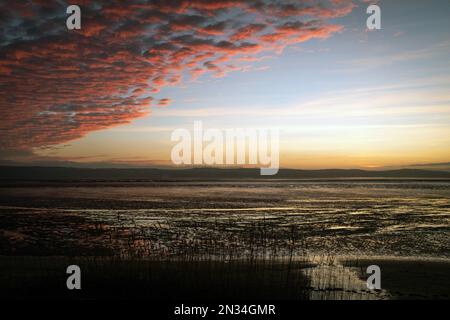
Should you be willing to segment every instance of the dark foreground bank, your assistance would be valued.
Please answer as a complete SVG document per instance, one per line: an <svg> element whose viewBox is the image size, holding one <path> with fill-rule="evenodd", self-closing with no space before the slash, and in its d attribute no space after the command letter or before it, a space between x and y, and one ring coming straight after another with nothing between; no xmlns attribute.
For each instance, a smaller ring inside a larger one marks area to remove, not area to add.
<svg viewBox="0 0 450 320"><path fill-rule="evenodd" d="M304 260L278 261L151 261L85 257L30 257L18 256L14 257L2 256L0 260L0 298L10 300L45 300L49 299L66 300L146 300L172 302L178 301L207 303L225 301L289 301L322 300L445 300L450 298L450 261L445 259L434 260L385 258L369 258L353 260L343 260L342 265L338 264L315 263ZM370 290L365 287L366 274L364 269L371 264L378 264L382 272L382 290ZM78 265L81 270L81 289L68 290L66 281L69 276L66 272L68 265Z"/></svg>

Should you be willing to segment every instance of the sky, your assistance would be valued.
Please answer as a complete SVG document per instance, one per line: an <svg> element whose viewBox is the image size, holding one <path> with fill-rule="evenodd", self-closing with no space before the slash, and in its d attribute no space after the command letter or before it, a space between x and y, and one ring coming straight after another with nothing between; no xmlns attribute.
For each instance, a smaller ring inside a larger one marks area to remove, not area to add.
<svg viewBox="0 0 450 320"><path fill-rule="evenodd" d="M280 165L289 168L361 168L370 169L450 162L450 3L446 0L417 1L413 0L378 1L347 0L309 1L178 0L166 1L74 1L81 7L82 21L81 30L67 30L66 1L0 1L0 160L32 164L72 162L98 164L149 166L171 165L170 154L174 143L169 137L176 128L192 129L194 121L202 121L205 128L280 128ZM381 8L381 30L368 30L366 8L374 2Z"/></svg>

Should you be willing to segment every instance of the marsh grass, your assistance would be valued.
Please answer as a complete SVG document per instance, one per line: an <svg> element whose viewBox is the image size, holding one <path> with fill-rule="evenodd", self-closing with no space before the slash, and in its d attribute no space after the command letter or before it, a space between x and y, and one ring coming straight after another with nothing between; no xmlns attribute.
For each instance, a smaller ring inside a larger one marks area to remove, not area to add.
<svg viewBox="0 0 450 320"><path fill-rule="evenodd" d="M184 227L172 225L173 221L169 219L144 225L118 214L113 223L83 222L83 228L89 236L85 241L89 243L96 239L93 247L97 252L86 254L85 246L71 246L70 256L2 256L0 260L1 276L1 296L10 298L57 299L138 299L195 301L246 300L366 299L365 291L354 291L354 279L339 264L332 253L314 255L308 252L307 238L296 225L275 226L267 222L265 218L243 225L236 219L216 219L213 224L193 219L186 219ZM66 267L72 264L80 265L82 272L82 291L69 291L66 287Z"/></svg>
<svg viewBox="0 0 450 320"><path fill-rule="evenodd" d="M42 299L49 298L68 298L83 299L106 298L179 299L187 300L198 299L206 300L229 299L307 299L308 279L302 271L308 264L304 239L295 227L287 227L283 230L271 230L263 223L257 223L241 228L234 228L234 222L230 219L225 223L215 223L214 228L206 228L200 223L190 220L188 228L171 228L169 221L145 227L139 226L133 221L123 221L119 215L114 226L94 222L89 228L91 235L102 239L103 246L109 249L109 254L102 248L99 256L85 256L83 251L77 252L72 250L73 256L24 256L2 256L1 261L2 296L18 298L30 297ZM66 290L66 267L71 264L77 264L82 268L83 288L80 292Z"/></svg>
<svg viewBox="0 0 450 320"><path fill-rule="evenodd" d="M238 216L209 220L190 217L179 219L167 219L143 223L132 216L118 214L111 219L104 221L77 219L73 230L82 230L84 237L78 236L81 245L71 244L68 248L69 255L52 255L0 256L1 297L17 299L27 298L40 299L138 299L194 301L247 300L365 299L375 297L361 288L360 280L340 265L332 251L313 255L308 249L307 235L296 225L276 225L267 220L265 215L249 223L242 223ZM66 267L72 264L80 265L82 272L82 291L69 291L66 287Z"/></svg>
<svg viewBox="0 0 450 320"><path fill-rule="evenodd" d="M218 301L222 299L240 300L245 299L271 300L286 299L307 299L306 293L304 289L307 285L307 280L301 272L300 268L294 268L283 263L272 264L235 261L225 263L218 261L169 261L123 260L104 258L72 257L15 257L7 263L2 263L2 296L11 298L58 299L129 299ZM66 276L65 269L69 264L78 264L82 270L82 290L69 291L65 287ZM7 266L14 266L13 275ZM5 271L10 274L5 280Z"/></svg>

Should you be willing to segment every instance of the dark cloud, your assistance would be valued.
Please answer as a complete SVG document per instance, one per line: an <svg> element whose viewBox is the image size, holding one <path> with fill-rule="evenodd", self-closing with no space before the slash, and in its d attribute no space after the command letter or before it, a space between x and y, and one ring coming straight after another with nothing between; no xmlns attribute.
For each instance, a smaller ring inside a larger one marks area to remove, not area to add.
<svg viewBox="0 0 450 320"><path fill-rule="evenodd" d="M157 105L160 106L164 107L170 105L170 104L172 101L172 100L168 98L164 98L159 100Z"/></svg>
<svg viewBox="0 0 450 320"><path fill-rule="evenodd" d="M32 148L49 146L80 138L90 132L124 124L149 113L150 106L155 98L158 106L168 106L171 98L157 97L161 87L175 85L184 80L182 75L190 74L194 79L205 73L216 77L223 76L228 72L243 69L234 64L244 61L251 62L251 57L261 52L278 50L286 45L316 38L324 38L340 30L340 26L329 23L327 19L346 15L355 7L351 1L337 0L303 2L299 1L230 0L218 1L207 0L107 1L76 1L82 9L82 30L69 32L65 26L67 4L62 1L40 0L0 2L0 153L5 154L28 154Z"/></svg>

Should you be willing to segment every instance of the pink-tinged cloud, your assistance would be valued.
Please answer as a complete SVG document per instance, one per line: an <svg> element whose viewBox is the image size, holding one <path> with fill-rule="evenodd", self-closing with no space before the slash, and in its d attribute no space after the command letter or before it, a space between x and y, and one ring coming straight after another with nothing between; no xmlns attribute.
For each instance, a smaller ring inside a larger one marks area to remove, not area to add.
<svg viewBox="0 0 450 320"><path fill-rule="evenodd" d="M222 77L228 73L251 70L251 66L241 64L259 60L284 46L317 38L326 38L341 30L341 26L326 22L331 18L341 17L350 13L355 5L347 0L299 1L234 0L215 1L211 0L99 1L76 1L82 10L82 30L68 31L65 24L67 4L54 0L30 0L0 3L0 157L10 154L26 154L37 148L55 145L83 137L90 132L128 123L149 113L151 105L168 106L172 99L158 97L159 89L203 76ZM187 74L192 77L182 79Z"/></svg>
<svg viewBox="0 0 450 320"><path fill-rule="evenodd" d="M164 107L169 106L172 102L172 100L168 98L163 98L158 101L157 106Z"/></svg>
<svg viewBox="0 0 450 320"><path fill-rule="evenodd" d="M236 41L240 41L248 39L253 37L256 33L260 32L266 28L266 25L262 24L249 24L251 25L244 26L240 28L234 33L232 35L229 40Z"/></svg>

